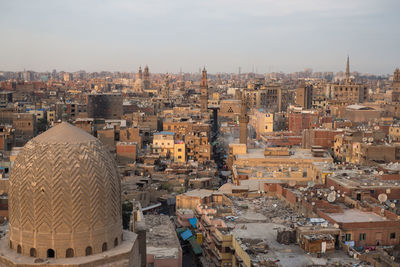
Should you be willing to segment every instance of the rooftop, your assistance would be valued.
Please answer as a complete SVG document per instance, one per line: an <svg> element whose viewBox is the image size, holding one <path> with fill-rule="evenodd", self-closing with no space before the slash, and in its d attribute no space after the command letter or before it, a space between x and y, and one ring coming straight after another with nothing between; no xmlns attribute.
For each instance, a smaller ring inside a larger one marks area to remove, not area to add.
<svg viewBox="0 0 400 267"><path fill-rule="evenodd" d="M378 215L373 212L366 212L355 209L345 209L343 213L328 213L327 215L337 222L340 223L351 223L372 222L377 222L386 221L388 220L384 217Z"/></svg>
<svg viewBox="0 0 400 267"><path fill-rule="evenodd" d="M146 234L147 254L152 254L156 258L179 258L181 247L175 231L174 227L172 223L167 215L144 215L145 219L148 230Z"/></svg>

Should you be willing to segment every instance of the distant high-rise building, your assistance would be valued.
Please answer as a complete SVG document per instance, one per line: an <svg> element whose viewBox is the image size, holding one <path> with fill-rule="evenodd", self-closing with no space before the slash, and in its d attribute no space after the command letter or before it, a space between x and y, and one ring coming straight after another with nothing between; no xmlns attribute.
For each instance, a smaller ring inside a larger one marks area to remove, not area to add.
<svg viewBox="0 0 400 267"><path fill-rule="evenodd" d="M311 109L312 105L312 98L313 86L311 85L307 85L303 82L302 81L298 87L297 86L296 93L296 104L306 109Z"/></svg>
<svg viewBox="0 0 400 267"><path fill-rule="evenodd" d="M63 78L65 82L70 81L74 80L73 79L73 77L71 73L64 73Z"/></svg>
<svg viewBox="0 0 400 267"><path fill-rule="evenodd" d="M201 102L201 111L204 113L206 113L208 108L208 89L207 76L207 72L204 66L202 73L201 90L201 94L200 98Z"/></svg>
<svg viewBox="0 0 400 267"><path fill-rule="evenodd" d="M94 118L115 119L121 119L123 112L123 100L122 95L118 94L89 94L86 96L87 112L89 118Z"/></svg>

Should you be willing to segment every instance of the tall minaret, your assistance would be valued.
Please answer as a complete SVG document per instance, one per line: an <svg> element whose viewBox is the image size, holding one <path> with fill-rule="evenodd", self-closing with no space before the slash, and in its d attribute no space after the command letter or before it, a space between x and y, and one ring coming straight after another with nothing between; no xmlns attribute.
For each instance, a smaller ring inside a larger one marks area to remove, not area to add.
<svg viewBox="0 0 400 267"><path fill-rule="evenodd" d="M137 79L142 79L142 69L140 65L136 78Z"/></svg>
<svg viewBox="0 0 400 267"><path fill-rule="evenodd" d="M144 70L143 77L143 81L144 89L150 89L150 84L149 69L147 65L146 65Z"/></svg>
<svg viewBox="0 0 400 267"><path fill-rule="evenodd" d="M350 68L349 59L349 55L347 58L346 71L345 75L346 81L347 82L351 81L350 80Z"/></svg>
<svg viewBox="0 0 400 267"><path fill-rule="evenodd" d="M162 97L169 100L170 99L169 84L169 77L168 72L165 77L165 82L163 88Z"/></svg>
<svg viewBox="0 0 400 267"><path fill-rule="evenodd" d="M240 144L247 144L247 127L249 120L249 118L247 114L247 107L246 98L244 92L241 95L241 112L239 118L240 136L239 138Z"/></svg>
<svg viewBox="0 0 400 267"><path fill-rule="evenodd" d="M207 72L204 66L202 73L201 90L201 94L200 98L201 102L201 112L206 113L207 113L208 107L208 91L207 76Z"/></svg>

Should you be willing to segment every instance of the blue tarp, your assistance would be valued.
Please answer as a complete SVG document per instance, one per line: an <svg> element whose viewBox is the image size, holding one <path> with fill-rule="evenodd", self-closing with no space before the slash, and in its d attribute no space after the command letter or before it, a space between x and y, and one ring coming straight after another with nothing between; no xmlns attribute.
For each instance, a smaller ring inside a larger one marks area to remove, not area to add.
<svg viewBox="0 0 400 267"><path fill-rule="evenodd" d="M195 218L189 218L189 221L190 223L193 227L194 228L198 227L196 226L197 222L197 218L193 217Z"/></svg>
<svg viewBox="0 0 400 267"><path fill-rule="evenodd" d="M187 230L181 233L181 235L182 239L185 240L186 240L192 236L192 232L189 230Z"/></svg>

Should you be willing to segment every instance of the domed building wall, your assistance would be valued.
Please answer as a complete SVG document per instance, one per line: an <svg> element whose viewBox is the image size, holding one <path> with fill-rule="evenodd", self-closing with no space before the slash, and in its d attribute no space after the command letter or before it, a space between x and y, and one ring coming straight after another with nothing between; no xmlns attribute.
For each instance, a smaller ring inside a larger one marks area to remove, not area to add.
<svg viewBox="0 0 400 267"><path fill-rule="evenodd" d="M53 257L57 258L76 257L99 253L113 248L121 243L122 233L120 187L120 181L115 161L99 140L76 127L66 123L62 123L28 142L16 158L10 177L9 202L10 213L9 236L9 247L18 253L29 256L45 258Z"/></svg>

